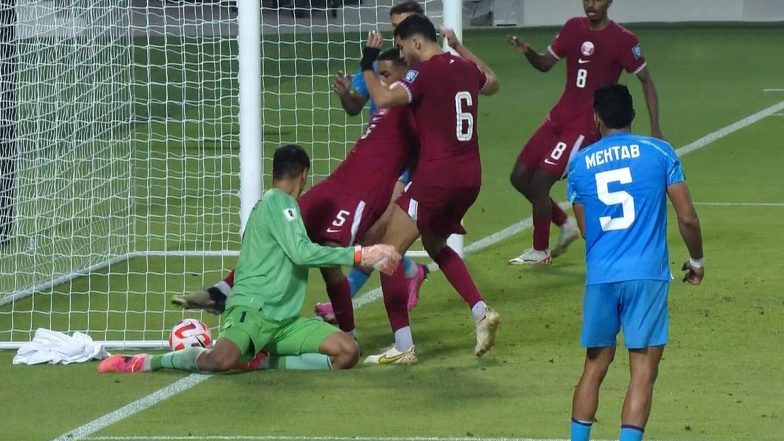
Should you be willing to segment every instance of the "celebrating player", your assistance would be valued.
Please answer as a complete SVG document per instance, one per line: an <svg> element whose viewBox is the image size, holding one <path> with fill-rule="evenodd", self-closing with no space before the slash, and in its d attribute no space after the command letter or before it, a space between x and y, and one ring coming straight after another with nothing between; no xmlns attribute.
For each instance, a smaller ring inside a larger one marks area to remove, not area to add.
<svg viewBox="0 0 784 441"><path fill-rule="evenodd" d="M574 393L572 412L572 441L588 441L598 404L599 389L615 354L617 333L622 328L625 344L629 351L631 377L622 413L621 441L640 441L651 409L653 389L668 333L667 297L671 277L667 244L666 194L671 201L677 216L679 229L691 257L681 268L686 272L684 281L698 286L704 275L701 229L678 158L670 145L659 139L629 134L634 115L631 95L624 85L612 85L596 90L594 108L602 139L576 154L568 168L568 196L573 205L579 228L586 240L586 276L581 343L587 350L583 374Z"/></svg>
<svg viewBox="0 0 784 441"><path fill-rule="evenodd" d="M482 356L492 347L500 319L498 313L486 305L459 255L446 244L447 237L455 233L465 233L460 221L478 196L481 180L481 169L476 128L479 93L492 94L498 90L498 83L492 71L461 44L451 31L444 31L450 44L463 58L443 52L438 45L434 25L424 16L412 15L399 24L394 33L396 43L410 67L404 78L388 89L376 79L372 66L383 40L380 34L372 33L364 50L361 66L371 96L380 107L408 105L413 111L418 130L420 147L419 161L410 185L396 201L382 242L394 245L403 254L420 235L425 249L439 266L451 284L472 309L477 331L476 355ZM406 292L405 280L401 270L390 276L381 275L385 304L395 339L394 345L383 353L368 357L365 362L383 364L410 364L417 361L405 300Z"/></svg>
<svg viewBox="0 0 784 441"><path fill-rule="evenodd" d="M236 284L228 302L221 333L212 349L193 347L161 355L138 354L133 356L113 355L99 364L99 372L145 372L168 368L191 371L217 372L231 370L252 359L262 350L269 354L268 366L289 369L345 369L355 366L359 353L358 345L351 336L320 320L299 316L305 295L309 267L364 265L373 266L385 272L392 272L398 265L401 256L390 246L353 247L347 248L325 247L312 243L306 233L297 201L305 186L310 163L307 153L298 145L287 145L276 150L273 160L273 188L267 191L251 212L243 237L236 273Z"/></svg>
<svg viewBox="0 0 784 441"><path fill-rule="evenodd" d="M303 221L311 239L320 244L343 246L349 246L358 241L366 245L381 238L367 237L366 231L375 223L388 206L396 179L414 155L417 143L411 112L406 108L385 109L380 107L373 116L367 129L342 163L333 173L302 196L299 202L303 215ZM354 316L349 283L339 268L321 268L338 326L346 332L354 333ZM175 303L188 308L202 308L220 313L234 282L234 274L230 273L224 280L204 293L174 298ZM396 47L379 55L378 67L380 77L389 84L400 79L407 69Z"/></svg>
<svg viewBox="0 0 784 441"><path fill-rule="evenodd" d="M369 100L369 114L372 118L376 108L375 102L371 99L363 78L361 67L358 67L353 77L347 77L340 73L336 75L333 84L334 91L340 96L342 106L349 115L357 115ZM421 285L427 276L428 270L424 265L417 264L407 257L403 256L403 270L408 282L408 301L407 306L410 311L418 302ZM367 233L369 241L375 242L382 234L391 213L391 209L394 202L403 190L404 186L410 182L410 170L405 170L396 183L388 209ZM391 27L393 32L397 25L410 15L423 13L422 7L415 1L406 1L397 4L390 9L389 13ZM352 297L356 295L369 278L368 269L360 268L353 268L347 276L351 290ZM332 323L335 319L332 303L318 303L315 307L315 314ZM382 59L380 58L374 67L378 74L384 79L384 69L381 65Z"/></svg>
<svg viewBox="0 0 784 441"><path fill-rule="evenodd" d="M544 53L538 53L526 42L514 36L511 40L518 52L522 53L535 69L547 73L562 57L567 59L566 87L559 101L550 111L545 121L531 137L519 155L510 177L512 185L533 205L533 247L524 251L518 256L509 260L509 264L549 264L552 258L560 255L579 234L573 222L550 196L550 189L563 175L570 157L582 146L590 144L599 139L593 119L592 103L594 91L603 86L617 83L622 69L636 75L641 82L647 104L652 136L663 138L659 127L657 93L636 35L607 18L607 11L613 0L582 0L586 16L569 19ZM554 249L550 250L550 221L561 227L559 237Z"/></svg>

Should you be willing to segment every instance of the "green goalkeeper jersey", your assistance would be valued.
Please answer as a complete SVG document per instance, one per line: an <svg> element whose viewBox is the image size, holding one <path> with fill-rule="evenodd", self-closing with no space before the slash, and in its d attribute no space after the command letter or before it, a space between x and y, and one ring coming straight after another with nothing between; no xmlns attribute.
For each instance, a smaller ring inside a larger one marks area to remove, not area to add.
<svg viewBox="0 0 784 441"><path fill-rule="evenodd" d="M280 189L274 188L265 192L262 198L253 208L245 228L235 274L235 283L227 302L227 308L240 305L263 311L264 315L273 320L282 320L299 316L305 296L309 267L351 266L354 261L354 248L338 248L321 246L310 241L304 226L296 199Z"/></svg>

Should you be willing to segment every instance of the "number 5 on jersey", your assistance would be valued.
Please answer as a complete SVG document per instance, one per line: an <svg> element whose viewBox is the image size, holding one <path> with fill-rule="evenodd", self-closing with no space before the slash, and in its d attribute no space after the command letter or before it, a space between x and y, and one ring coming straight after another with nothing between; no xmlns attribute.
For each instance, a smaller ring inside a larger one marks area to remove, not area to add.
<svg viewBox="0 0 784 441"><path fill-rule="evenodd" d="M327 228L327 233L333 233L341 231L341 228L345 223L350 212L345 210L340 210L337 214L335 218L332 223L332 226Z"/></svg>
<svg viewBox="0 0 784 441"><path fill-rule="evenodd" d="M609 206L616 205L622 205L623 214L621 217L615 218L608 216L601 216L599 219L600 225L603 231L621 230L629 228L635 220L635 211L634 200L631 194L623 190L611 192L609 190L609 184L613 182L617 182L621 184L628 184L632 182L632 178L629 167L596 173L595 177L597 188L597 195L600 201Z"/></svg>

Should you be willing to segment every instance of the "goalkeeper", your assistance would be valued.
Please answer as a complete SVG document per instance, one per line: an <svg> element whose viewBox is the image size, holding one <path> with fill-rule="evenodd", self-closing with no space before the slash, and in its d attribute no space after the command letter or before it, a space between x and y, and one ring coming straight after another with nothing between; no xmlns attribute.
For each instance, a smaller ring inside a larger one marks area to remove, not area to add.
<svg viewBox="0 0 784 441"><path fill-rule="evenodd" d="M154 371L164 368L192 371L220 372L238 368L252 360L264 367L290 369L344 369L353 367L358 360L359 348L352 336L321 320L299 317L305 295L309 267L326 267L359 265L373 267L385 273L394 272L400 261L400 255L389 245L344 248L326 247L312 243L307 236L297 201L304 189L310 165L308 154L298 145L287 145L276 150L273 160L273 188L267 191L251 212L243 238L236 271L235 287L227 304L221 334L212 349L192 348L160 355L114 355L102 361L99 366L100 373L118 372L129 373ZM262 351L269 354L269 359L255 356Z"/></svg>

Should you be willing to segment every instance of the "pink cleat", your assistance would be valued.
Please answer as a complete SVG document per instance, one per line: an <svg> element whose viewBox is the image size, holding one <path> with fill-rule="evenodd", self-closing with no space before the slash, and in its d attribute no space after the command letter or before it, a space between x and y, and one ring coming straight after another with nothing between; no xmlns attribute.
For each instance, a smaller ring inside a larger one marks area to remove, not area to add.
<svg viewBox="0 0 784 441"><path fill-rule="evenodd" d="M317 303L314 308L315 314L324 321L333 325L337 324L337 320L331 303Z"/></svg>
<svg viewBox="0 0 784 441"><path fill-rule="evenodd" d="M123 355L112 355L101 361L98 367L99 373L142 373L146 361L149 356L150 355L144 354L131 355L133 356Z"/></svg>
<svg viewBox="0 0 784 441"><path fill-rule="evenodd" d="M408 294L407 309L409 312L414 309L418 302L420 294L420 289L422 284L427 278L429 271L425 265L417 264L417 273L413 278L407 279L408 287Z"/></svg>

